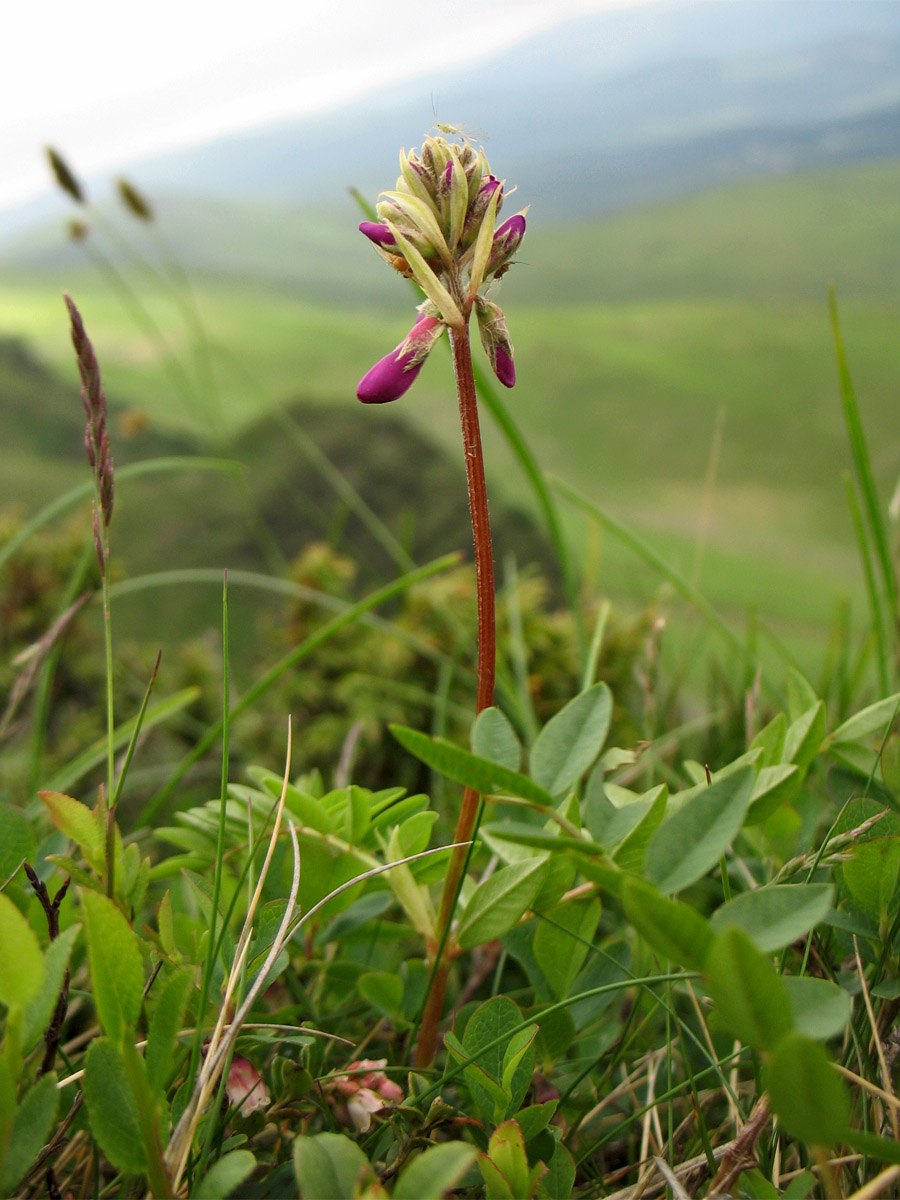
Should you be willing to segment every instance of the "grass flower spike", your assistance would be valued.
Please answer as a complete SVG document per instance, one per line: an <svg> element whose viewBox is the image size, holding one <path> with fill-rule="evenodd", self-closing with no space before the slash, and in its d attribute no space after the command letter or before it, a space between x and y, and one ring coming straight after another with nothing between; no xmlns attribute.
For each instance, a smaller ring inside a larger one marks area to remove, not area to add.
<svg viewBox="0 0 900 1200"><path fill-rule="evenodd" d="M401 173L394 190L383 193L377 208L379 221L363 221L359 228L385 260L407 278L414 279L427 298L421 309L428 324L424 329L422 317L404 343L369 371L358 387L358 398L365 403L379 403L398 398L409 388L443 328L465 332L473 306L488 302L495 316L494 325L504 329L502 344L483 340L493 369L505 386L511 387L515 377L512 361L512 349L501 310L482 293L506 271L525 234L525 211L520 211L497 226L497 219L506 195L503 182L492 174L483 150L476 150L466 138L456 142L438 136L426 138L421 151L400 152Z"/></svg>

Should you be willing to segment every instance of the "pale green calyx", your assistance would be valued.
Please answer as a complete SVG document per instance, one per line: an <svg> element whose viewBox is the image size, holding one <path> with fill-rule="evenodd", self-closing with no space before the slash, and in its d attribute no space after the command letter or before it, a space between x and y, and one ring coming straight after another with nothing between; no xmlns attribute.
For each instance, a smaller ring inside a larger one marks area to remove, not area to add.
<svg viewBox="0 0 900 1200"><path fill-rule="evenodd" d="M483 288L505 271L524 231L524 215L518 215L514 238L509 235L508 221L498 229L497 220L504 198L504 183L492 175L483 148L476 149L465 136L453 141L439 135L426 137L420 151L400 152L400 174L394 190L383 192L377 207L378 222L363 222L360 228L390 265L419 284L438 317L449 329L465 329L472 307Z"/></svg>

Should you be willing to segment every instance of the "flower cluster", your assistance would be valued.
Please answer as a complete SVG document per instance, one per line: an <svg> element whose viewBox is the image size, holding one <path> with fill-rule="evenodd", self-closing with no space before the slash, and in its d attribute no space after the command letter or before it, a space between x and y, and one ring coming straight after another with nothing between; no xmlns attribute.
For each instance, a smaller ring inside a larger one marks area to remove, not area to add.
<svg viewBox="0 0 900 1200"><path fill-rule="evenodd" d="M383 1071L387 1059L374 1060L361 1060L350 1063L345 1074L341 1074L323 1082L323 1089L335 1105L336 1114L343 1124L354 1127L358 1132L367 1132L370 1127L373 1115L380 1113L387 1107L403 1100L403 1092L399 1085L388 1078Z"/></svg>
<svg viewBox="0 0 900 1200"><path fill-rule="evenodd" d="M362 222L360 229L390 265L417 283L426 296L413 329L399 345L368 372L357 388L357 397L365 403L383 403L401 397L414 382L426 358L445 328L464 333L474 307L482 343L497 378L508 388L516 382L512 348L502 310L482 290L505 273L525 234L525 211L518 212L498 225L498 216L506 194L503 182L492 175L484 152L465 139L455 143L437 136L426 138L421 152L400 153L400 176L395 190L383 193L377 208L379 222Z"/></svg>

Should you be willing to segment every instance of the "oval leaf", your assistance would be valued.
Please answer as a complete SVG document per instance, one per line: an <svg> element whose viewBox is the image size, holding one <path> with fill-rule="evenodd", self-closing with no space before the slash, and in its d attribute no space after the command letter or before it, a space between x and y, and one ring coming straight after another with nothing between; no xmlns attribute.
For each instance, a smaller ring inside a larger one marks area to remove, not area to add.
<svg viewBox="0 0 900 1200"><path fill-rule="evenodd" d="M767 1085L773 1110L786 1131L792 1136L812 1145L830 1145L842 1141L849 1125L850 1105L843 1083L833 1068L823 1048L816 1042L794 1030L782 1038L774 1048L768 1064Z"/></svg>
<svg viewBox="0 0 900 1200"><path fill-rule="evenodd" d="M708 991L716 1004L717 1022L736 1038L757 1049L767 1050L792 1029L793 1016L786 990L781 979L770 962L759 952L746 934L736 927L729 927L714 938L707 952L705 966Z"/></svg>
<svg viewBox="0 0 900 1200"><path fill-rule="evenodd" d="M0 1002L9 1007L24 1007L39 994L44 977L44 963L38 939L25 917L5 894L0 893Z"/></svg>
<svg viewBox="0 0 900 1200"><path fill-rule="evenodd" d="M465 949L491 941L511 929L531 906L541 886L546 870L547 857L540 855L500 869L476 887L461 918L457 936L458 944Z"/></svg>
<svg viewBox="0 0 900 1200"><path fill-rule="evenodd" d="M106 897L90 891L82 891L88 937L91 975L98 1017L105 1033L117 1041L124 1036L126 1027L136 1025L141 1010L144 982L140 952L136 936L118 908Z"/></svg>
<svg viewBox="0 0 900 1200"><path fill-rule="evenodd" d="M623 882L622 901L626 916L636 929L657 952L692 970L702 969L713 934L709 924L703 917L688 905L661 895L656 889L641 879L630 877Z"/></svg>
<svg viewBox="0 0 900 1200"><path fill-rule="evenodd" d="M367 1159L360 1147L344 1134L323 1133L310 1137L301 1135L294 1140L293 1161L301 1200L349 1200L358 1193L358 1186L372 1171Z"/></svg>
<svg viewBox="0 0 900 1200"><path fill-rule="evenodd" d="M117 1169L131 1173L142 1173L146 1167L146 1158L136 1103L128 1081L118 1047L107 1037L100 1037L91 1044L86 1057L84 1073L84 1091L92 1133L104 1154Z"/></svg>
<svg viewBox="0 0 900 1200"><path fill-rule="evenodd" d="M553 795L566 795L592 764L600 752L608 732L612 711L612 697L606 683L598 683L573 699L544 726L533 745L530 758L531 774L535 782Z"/></svg>
<svg viewBox="0 0 900 1200"><path fill-rule="evenodd" d="M664 893L676 892L696 881L718 862L740 829L751 798L754 779L754 768L745 766L718 779L708 787L696 793L679 809L659 826L651 838L647 848L644 865L646 876Z"/></svg>
<svg viewBox="0 0 900 1200"><path fill-rule="evenodd" d="M812 884L808 885L774 885L760 888L740 894L720 907L711 917L711 924L717 932L730 924L741 928L751 937L762 952L772 952L787 946L825 919L831 909L833 890L829 884Z"/></svg>
<svg viewBox="0 0 900 1200"><path fill-rule="evenodd" d="M519 771L521 763L521 747L512 725L503 712L495 707L488 707L481 712L476 719L472 731L472 750L477 756L495 763L515 772Z"/></svg>
<svg viewBox="0 0 900 1200"><path fill-rule="evenodd" d="M393 1200L439 1200L460 1182L477 1155L476 1147L457 1141L433 1146L415 1159L402 1172L393 1190Z"/></svg>
<svg viewBox="0 0 900 1200"><path fill-rule="evenodd" d="M842 1033L850 1020L851 1002L849 994L832 981L810 976L783 976L782 981L787 991L797 1029L807 1036L819 1040L825 1040Z"/></svg>
<svg viewBox="0 0 900 1200"><path fill-rule="evenodd" d="M432 738L418 731L403 726L391 725L390 729L394 737L408 750L428 766L484 796L509 794L531 800L541 807L553 808L554 797L528 777L472 754L443 738Z"/></svg>
<svg viewBox="0 0 900 1200"><path fill-rule="evenodd" d="M49 1140L51 1131L56 1120L60 1095L57 1085L56 1073L47 1073L24 1096L13 1115L2 1176L0 1180L0 1190L4 1196L12 1195L42 1149Z"/></svg>

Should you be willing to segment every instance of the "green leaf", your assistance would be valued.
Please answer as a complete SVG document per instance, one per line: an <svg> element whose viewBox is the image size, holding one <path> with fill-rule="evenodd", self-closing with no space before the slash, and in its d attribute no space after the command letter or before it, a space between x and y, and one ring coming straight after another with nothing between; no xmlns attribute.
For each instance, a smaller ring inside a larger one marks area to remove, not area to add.
<svg viewBox="0 0 900 1200"><path fill-rule="evenodd" d="M797 1031L791 1031L781 1038L773 1049L768 1063L767 1084L772 1107L785 1131L808 1144L828 1146L843 1141L847 1137L850 1114L849 1100L844 1086L821 1045Z"/></svg>
<svg viewBox="0 0 900 1200"><path fill-rule="evenodd" d="M405 1167L394 1187L392 1200L439 1200L458 1185L477 1156L476 1148L458 1140L431 1147Z"/></svg>
<svg viewBox="0 0 900 1200"><path fill-rule="evenodd" d="M865 708L851 717L831 733L828 743L859 742L874 733L884 734L900 703L900 691Z"/></svg>
<svg viewBox="0 0 900 1200"><path fill-rule="evenodd" d="M374 1173L365 1155L359 1146L344 1134L322 1133L311 1137L302 1135L295 1138L293 1148L293 1162L301 1200L352 1200L360 1183L367 1182Z"/></svg>
<svg viewBox="0 0 900 1200"><path fill-rule="evenodd" d="M786 678L789 718L794 721L819 703L819 698L815 691L804 676L792 666L788 666Z"/></svg>
<svg viewBox="0 0 900 1200"><path fill-rule="evenodd" d="M26 1007L22 1039L23 1048L27 1052L32 1048L49 1024L59 997L73 946L82 927L79 923L63 931L48 946L44 955L44 976L40 991Z"/></svg>
<svg viewBox="0 0 900 1200"><path fill-rule="evenodd" d="M763 822L783 804L791 802L798 791L802 781L800 770L795 764L779 764L761 767L756 780L746 821L749 826Z"/></svg>
<svg viewBox="0 0 900 1200"><path fill-rule="evenodd" d="M530 1081L533 1074L535 1055L534 1044L538 1031L537 1024L530 1024L519 1030L512 1036L505 1050L502 1067L501 1086L512 1097L516 1078L525 1073Z"/></svg>
<svg viewBox="0 0 900 1200"><path fill-rule="evenodd" d="M785 738L784 755L786 761L796 764L802 774L821 749L825 734L825 709L824 702L819 700L792 723L787 730Z"/></svg>
<svg viewBox="0 0 900 1200"><path fill-rule="evenodd" d="M762 952L772 952L789 945L826 918L831 909L834 888L827 884L772 885L741 893L721 906L711 917L713 930L720 931L730 924L740 927L751 937Z"/></svg>
<svg viewBox="0 0 900 1200"><path fill-rule="evenodd" d="M145 1171L147 1163L136 1101L129 1085L124 1065L118 1048L109 1037L94 1039L87 1053L84 1071L84 1091L92 1134L105 1155L117 1169L130 1173L141 1173Z"/></svg>
<svg viewBox="0 0 900 1200"><path fill-rule="evenodd" d="M714 938L708 949L704 966L709 993L716 1005L717 1023L732 1035L748 1045L761 1050L767 1050L792 1029L793 1017L787 993L782 981L770 962L758 951L748 936L737 927L728 927Z"/></svg>
<svg viewBox="0 0 900 1200"><path fill-rule="evenodd" d="M779 712L774 719L757 734L750 744L749 750L762 749L764 765L769 766L775 765L781 762L787 725L787 719L784 712Z"/></svg>
<svg viewBox="0 0 900 1200"><path fill-rule="evenodd" d="M795 1026L802 1033L817 1040L826 1040L841 1033L846 1029L851 1013L851 1002L849 994L832 981L810 976L781 976L790 1002Z"/></svg>
<svg viewBox="0 0 900 1200"><path fill-rule="evenodd" d="M885 1162L900 1165L900 1142L891 1137L884 1137L868 1132L852 1129L845 1131L841 1140L853 1149L862 1154Z"/></svg>
<svg viewBox="0 0 900 1200"><path fill-rule="evenodd" d="M494 1123L517 1111L521 1104L532 1078L533 1055L519 1061L505 1089L501 1087L505 1058L509 1045L525 1024L519 1007L506 996L498 995L481 1005L471 1016L464 1032L461 1047L464 1054L494 1085L490 1088L467 1066L465 1075L467 1084L474 1100L485 1120ZM500 1102L500 1092L506 1099L506 1109L496 1116L497 1107Z"/></svg>
<svg viewBox="0 0 900 1200"><path fill-rule="evenodd" d="M531 906L541 886L546 870L547 857L542 856L532 858L501 868L475 888L460 919L457 938L459 944L464 950L497 938L514 926Z"/></svg>
<svg viewBox="0 0 900 1200"><path fill-rule="evenodd" d="M239 1149L226 1154L214 1164L191 1193L191 1197L200 1200L224 1200L244 1182L256 1167L256 1161L254 1156L249 1150Z"/></svg>
<svg viewBox="0 0 900 1200"><path fill-rule="evenodd" d="M13 1115L0 1185L0 1191L6 1197L13 1193L49 1139L57 1117L60 1093L57 1087L57 1075L52 1072L45 1075L25 1094Z"/></svg>
<svg viewBox="0 0 900 1200"><path fill-rule="evenodd" d="M150 1022L145 1058L149 1085L155 1090L164 1090L175 1064L176 1035L182 1024L185 1011L195 978L195 969L184 967L173 972L166 981L161 991Z"/></svg>
<svg viewBox="0 0 900 1200"><path fill-rule="evenodd" d="M522 1131L515 1120L508 1120L499 1125L490 1136L487 1155L479 1155L479 1166L487 1187L487 1196L492 1200L496 1197L513 1200L517 1197L527 1198L533 1194L533 1182L529 1168Z"/></svg>
<svg viewBox="0 0 900 1200"><path fill-rule="evenodd" d="M664 893L673 893L686 887L701 877L718 862L740 829L750 801L755 775L753 767L745 766L718 779L709 786L696 793L671 816L662 823L650 839L645 857L645 871L648 878Z"/></svg>
<svg viewBox="0 0 900 1200"><path fill-rule="evenodd" d="M559 1099L551 1099L543 1103L529 1106L518 1111L515 1119L521 1130L526 1143L547 1127L559 1104Z"/></svg>
<svg viewBox="0 0 900 1200"><path fill-rule="evenodd" d="M533 954L551 987L554 997L559 1000L566 997L585 960L600 917L601 906L599 901L595 898L587 900L573 900L560 905L543 915L546 919L540 921L533 941Z"/></svg>
<svg viewBox="0 0 900 1200"><path fill-rule="evenodd" d="M335 823L331 816L326 811L320 800L296 787L289 785L286 790L285 801L285 808L300 822L303 827L311 829L323 834L334 833Z"/></svg>
<svg viewBox="0 0 900 1200"><path fill-rule="evenodd" d="M356 989L360 996L386 1016L393 1018L400 1012L403 1001L404 986L403 980L398 973L379 971L377 972L368 972L360 976L356 984Z"/></svg>
<svg viewBox="0 0 900 1200"><path fill-rule="evenodd" d="M10 1008L27 1006L39 993L45 976L44 962L38 938L21 912L5 894L0 893L0 1002Z"/></svg>
<svg viewBox="0 0 900 1200"><path fill-rule="evenodd" d="M900 876L900 838L887 837L858 842L850 848L851 857L841 865L844 881L854 900L865 912L879 919L887 913L896 893L898 876Z"/></svg>
<svg viewBox="0 0 900 1200"><path fill-rule="evenodd" d="M135 1027L141 1011L144 982L140 952L136 936L117 907L106 897L94 892L82 891L81 897L85 912L88 939L91 977L97 1014L104 1031L115 1041L121 1041L127 1027Z"/></svg>
<svg viewBox="0 0 900 1200"><path fill-rule="evenodd" d="M576 1171L574 1159L568 1149L560 1143L557 1143L554 1151L547 1164L547 1173L538 1185L537 1195L543 1200L557 1200L561 1197L570 1197L573 1191Z"/></svg>
<svg viewBox="0 0 900 1200"><path fill-rule="evenodd" d="M663 896L647 882L635 877L628 877L623 882L622 899L625 915L645 940L660 954L692 970L702 970L713 936L710 924L698 913L686 904Z"/></svg>
<svg viewBox="0 0 900 1200"><path fill-rule="evenodd" d="M52 819L61 832L79 847L88 863L96 870L102 869L105 849L102 836L94 812L81 802L58 791L42 791L38 794L48 809Z"/></svg>
<svg viewBox="0 0 900 1200"><path fill-rule="evenodd" d="M0 889L18 870L24 861L34 858L35 838L29 821L23 810L5 802L0 802L0 830L3 834L0 838Z"/></svg>
<svg viewBox="0 0 900 1200"><path fill-rule="evenodd" d="M514 772L519 772L522 753L520 744L512 725L503 712L494 706L483 710L475 720L472 731L472 752L480 758L488 760Z"/></svg>
<svg viewBox="0 0 900 1200"><path fill-rule="evenodd" d="M566 795L599 755L608 732L612 711L612 696L606 684L601 682L575 697L544 726L534 743L530 756L531 775L535 782L553 795Z"/></svg>
<svg viewBox="0 0 900 1200"><path fill-rule="evenodd" d="M509 794L530 800L542 807L553 808L555 801L552 795L527 777L474 755L441 738L431 738L421 732L392 724L390 730L398 742L428 766L484 796Z"/></svg>
<svg viewBox="0 0 900 1200"><path fill-rule="evenodd" d="M647 848L653 835L663 821L668 803L668 788L664 785L660 785L633 802L643 808L643 815L629 834L621 841L613 856L615 862L624 871L639 871L643 869Z"/></svg>

